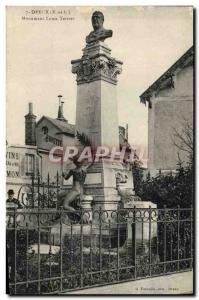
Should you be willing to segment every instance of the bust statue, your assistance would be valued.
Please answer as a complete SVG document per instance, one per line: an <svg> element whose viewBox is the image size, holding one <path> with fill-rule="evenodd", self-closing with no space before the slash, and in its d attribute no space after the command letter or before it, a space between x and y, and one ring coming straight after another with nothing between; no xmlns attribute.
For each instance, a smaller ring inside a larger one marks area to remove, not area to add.
<svg viewBox="0 0 199 300"><path fill-rule="evenodd" d="M106 38L112 37L113 32L111 31L113 30L107 30L103 28L104 18L104 17L103 13L99 11L95 11L92 16L92 24L94 31L91 31L89 35L86 38L86 43L89 44L94 42L101 41L103 42Z"/></svg>

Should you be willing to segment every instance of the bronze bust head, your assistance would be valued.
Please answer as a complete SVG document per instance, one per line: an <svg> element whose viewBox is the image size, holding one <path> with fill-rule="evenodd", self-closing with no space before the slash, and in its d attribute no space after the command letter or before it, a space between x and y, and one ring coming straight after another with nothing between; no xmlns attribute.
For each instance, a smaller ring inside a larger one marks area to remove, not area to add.
<svg viewBox="0 0 199 300"><path fill-rule="evenodd" d="M92 24L94 31L90 32L90 33L86 38L86 43L89 44L94 42L101 41L103 42L106 38L111 37L112 37L112 30L107 30L103 28L104 18L104 17L103 13L99 11L95 11L92 16Z"/></svg>
<svg viewBox="0 0 199 300"><path fill-rule="evenodd" d="M104 18L104 17L103 13L99 11L95 11L92 16L92 24L94 31L95 31L99 30L103 28Z"/></svg>

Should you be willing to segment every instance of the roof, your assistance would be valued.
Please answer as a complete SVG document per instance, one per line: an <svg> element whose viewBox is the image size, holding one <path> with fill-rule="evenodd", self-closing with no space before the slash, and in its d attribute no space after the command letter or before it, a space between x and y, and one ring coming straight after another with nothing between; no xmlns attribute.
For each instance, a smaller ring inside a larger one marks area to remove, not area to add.
<svg viewBox="0 0 199 300"><path fill-rule="evenodd" d="M43 119L46 119L54 125L59 131L58 133L70 135L74 136L75 134L75 125L71 124L68 123L68 122L55 119L45 116L43 116L37 123L37 125L43 121Z"/></svg>
<svg viewBox="0 0 199 300"><path fill-rule="evenodd" d="M181 69L193 63L194 48L193 46L187 50L168 70L162 75L146 90L140 95L140 102L146 104L146 101L150 101L150 99L152 95L153 92L158 90L162 87L174 87L173 77L175 72L180 68Z"/></svg>
<svg viewBox="0 0 199 300"><path fill-rule="evenodd" d="M13 144L9 144L9 142L6 146L6 148L18 148L33 149L37 149L37 146L27 145Z"/></svg>

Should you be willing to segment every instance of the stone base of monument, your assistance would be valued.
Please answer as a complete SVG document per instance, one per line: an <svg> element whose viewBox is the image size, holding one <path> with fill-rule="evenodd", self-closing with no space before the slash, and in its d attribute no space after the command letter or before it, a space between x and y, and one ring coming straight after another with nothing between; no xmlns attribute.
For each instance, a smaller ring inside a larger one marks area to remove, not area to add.
<svg viewBox="0 0 199 300"><path fill-rule="evenodd" d="M157 238L157 205L149 201L130 201L125 203L124 204L124 208L135 208L136 213L133 217L133 210L131 214L130 212L130 217L127 222L127 238L126 242L128 246L134 247L136 242L136 250L138 255L141 255L149 251L149 243L153 246Z"/></svg>
<svg viewBox="0 0 199 300"><path fill-rule="evenodd" d="M119 246L122 247L126 240L127 234L127 228L126 224L122 224L118 226L116 224L108 228L108 226L104 227L100 227L99 224L94 225L88 224L73 224L72 226L62 224L62 243L65 243L66 240L70 241L75 240L80 240L83 236L83 247L90 247L92 243L92 248L98 248L102 247L108 249L109 247L113 248L117 248L118 238L118 227L120 232L119 237ZM60 245L60 225L55 225L51 230L51 243L53 240L53 245ZM49 241L45 240L41 241L46 243ZM101 246L100 245L101 242Z"/></svg>
<svg viewBox="0 0 199 300"><path fill-rule="evenodd" d="M147 201L129 200L129 201L124 202L124 208L129 208L128 217L121 221L117 221L117 212L110 213L101 211L102 215L99 219L99 210L93 211L87 210L83 216L83 224L78 223L74 224L69 224L67 219L62 223L62 242L65 240L79 239L83 235L83 243L84 247L90 247L92 243L92 248L100 248L100 238L103 243L103 247L107 248L111 247L112 249L118 246L118 237L119 239L119 247L135 247L135 242L137 255L143 255L148 253L150 244L153 247L157 237L157 205ZM51 234L53 237L53 245L60 245L60 225L58 224L51 227ZM135 206L136 216L134 214L134 208ZM138 199L135 195L133 199ZM136 218L136 222L134 222L134 218ZM91 201L91 198L87 199Z"/></svg>
<svg viewBox="0 0 199 300"><path fill-rule="evenodd" d="M110 159L104 159L99 162L95 163L89 168L84 186L84 194L93 196L93 205L92 203L93 210L97 210L101 208L103 210L116 210L118 207L118 203L121 199L121 197L118 193L116 182L117 174L120 173L125 177L126 181L122 184L122 188L128 190L133 191L133 182L132 171L128 170L128 169L124 164L119 161L110 161Z"/></svg>
<svg viewBox="0 0 199 300"><path fill-rule="evenodd" d="M83 225L83 226L79 224L67 225L63 224L62 227L62 243L67 238L70 240L74 239L76 237L85 236L89 236L91 233L91 226L86 224ZM54 245L60 245L60 227L61 226L57 225L51 228L51 235L53 238Z"/></svg>

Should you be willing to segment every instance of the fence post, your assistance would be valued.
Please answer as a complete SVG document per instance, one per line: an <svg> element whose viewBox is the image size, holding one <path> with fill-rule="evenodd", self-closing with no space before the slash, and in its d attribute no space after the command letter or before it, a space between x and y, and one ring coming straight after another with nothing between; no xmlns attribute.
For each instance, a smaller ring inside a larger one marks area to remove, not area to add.
<svg viewBox="0 0 199 300"><path fill-rule="evenodd" d="M62 241L62 208L60 208L60 279L61 277L60 285L60 289L62 293L63 287L63 259L62 254L63 256Z"/></svg>
<svg viewBox="0 0 199 300"><path fill-rule="evenodd" d="M100 206L99 213L99 264L100 276L100 280L101 282L101 277L102 273L101 275L102 265L102 209Z"/></svg>
<svg viewBox="0 0 199 300"><path fill-rule="evenodd" d="M16 221L16 215L17 211L15 207L14 209L14 293L16 296L16 278L17 272L16 268L17 266L16 262L17 258L17 236Z"/></svg>
<svg viewBox="0 0 199 300"><path fill-rule="evenodd" d="M92 277L93 263L93 230L92 221L90 224L90 267L91 277L91 281L92 283L93 275Z"/></svg>
<svg viewBox="0 0 199 300"><path fill-rule="evenodd" d="M108 231L109 235L108 242L108 251L109 255L108 266L109 273L108 277L109 275L109 279L110 281L110 276L111 262L111 253L110 255L111 251L111 222L109 218L108 223Z"/></svg>
<svg viewBox="0 0 199 300"><path fill-rule="evenodd" d="M149 272L151 277L151 261L152 263L151 256L151 206L149 206Z"/></svg>
<svg viewBox="0 0 199 300"><path fill-rule="evenodd" d="M190 254L191 258L190 263L190 268L192 268L193 262L193 207L191 204L191 214L190 218L191 218L190 224L191 222L190 227L190 231L191 229L190 236L191 243L190 248L191 246L190 250Z"/></svg>
<svg viewBox="0 0 199 300"><path fill-rule="evenodd" d="M167 252L166 248L167 250L166 235L167 224L166 221L166 214L167 210L166 209L166 205L164 205L164 273L166 273L166 264L167 256Z"/></svg>
<svg viewBox="0 0 199 300"><path fill-rule="evenodd" d="M37 213L38 217L38 294L40 294L40 212L38 209L38 215Z"/></svg>
<svg viewBox="0 0 199 300"><path fill-rule="evenodd" d="M52 275L52 260L51 262L52 256L52 239L51 228L53 227L49 227L48 232L49 230L48 234L49 232L49 254L48 252L49 258L49 276L51 279ZM50 279L50 284L52 287L52 282Z"/></svg>
<svg viewBox="0 0 199 300"><path fill-rule="evenodd" d="M136 271L137 273L136 266L136 206L134 206L133 215L132 231L132 260L134 268L135 280L136 278Z"/></svg>
<svg viewBox="0 0 199 300"><path fill-rule="evenodd" d="M119 210L117 206L117 279L119 282L119 276L120 260L119 254L120 240L120 229L119 218L118 214L119 216Z"/></svg>
<svg viewBox="0 0 199 300"><path fill-rule="evenodd" d="M81 224L80 235L80 248L81 264L81 275L80 273L81 279L80 279L81 281L81 287L83 287L83 281L84 273L83 275L84 269L84 263L83 259L84 261L83 250L83 212L81 207L81 212L80 214L81 218L81 222L80 226Z"/></svg>
<svg viewBox="0 0 199 300"><path fill-rule="evenodd" d="M180 207L178 204L177 209L177 262L178 260L177 267L178 272L180 268L179 267L179 261L180 257L179 256L180 240Z"/></svg>
<svg viewBox="0 0 199 300"><path fill-rule="evenodd" d="M27 221L26 226L26 287L27 289L29 285L28 284L28 278L29 270L28 259L28 255L29 239L29 229L28 227L29 225Z"/></svg>

